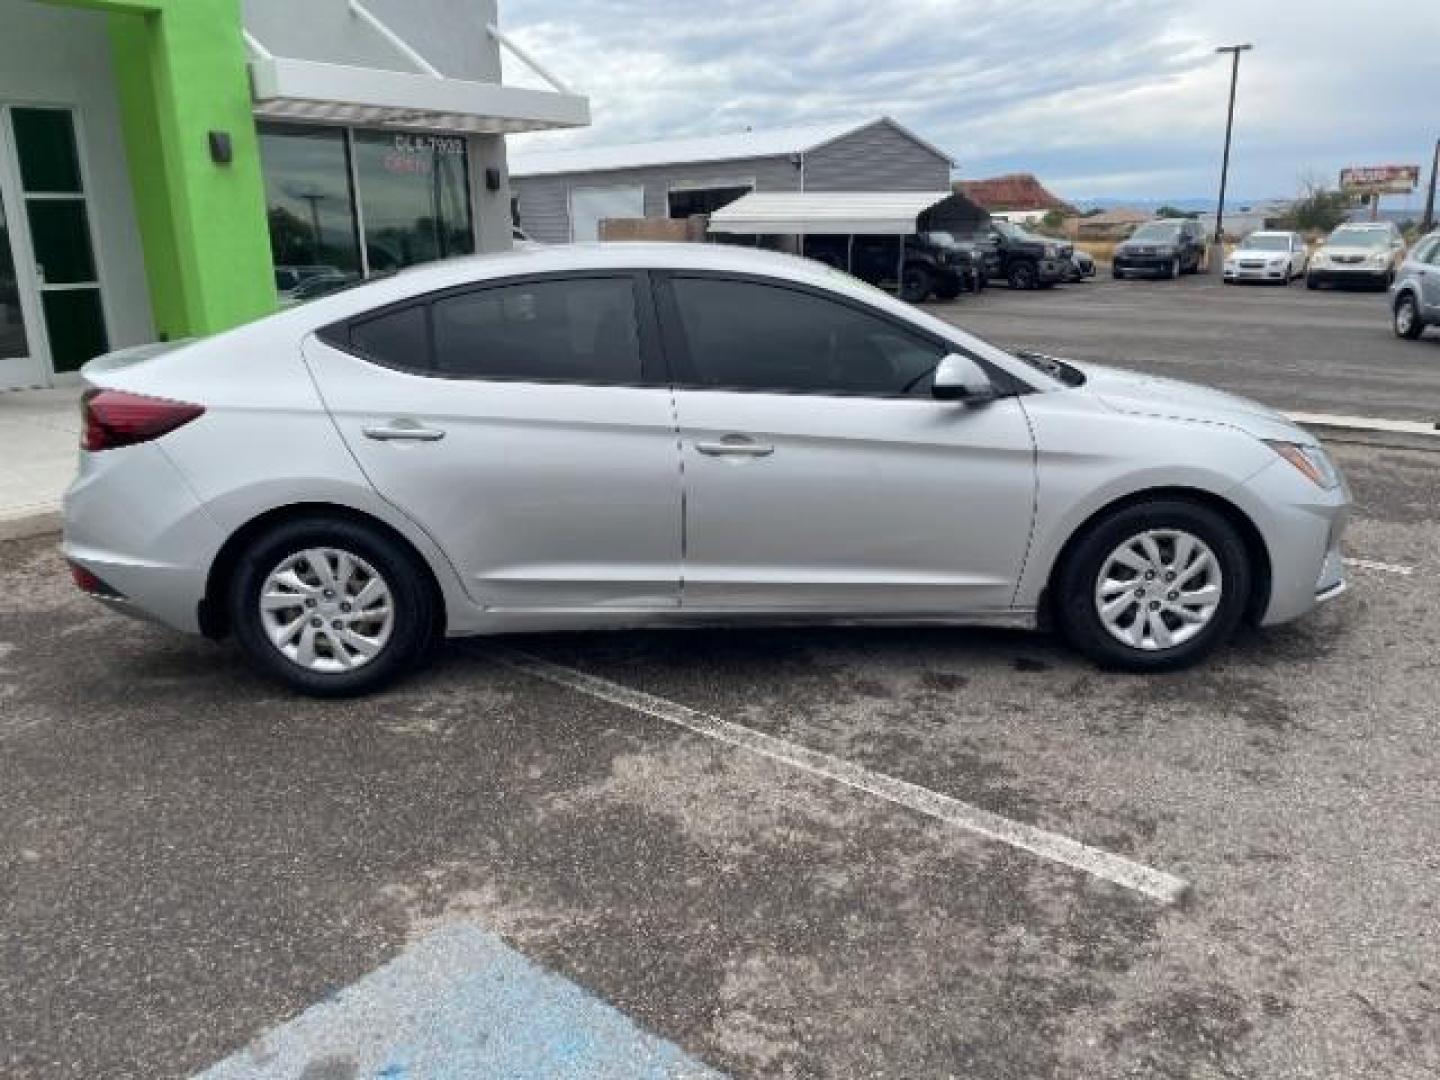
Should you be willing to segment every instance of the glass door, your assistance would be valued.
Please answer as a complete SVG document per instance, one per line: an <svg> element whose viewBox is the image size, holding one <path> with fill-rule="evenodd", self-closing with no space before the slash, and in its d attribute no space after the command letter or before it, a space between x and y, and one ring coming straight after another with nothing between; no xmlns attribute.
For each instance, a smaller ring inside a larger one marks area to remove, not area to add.
<svg viewBox="0 0 1440 1080"><path fill-rule="evenodd" d="M36 302L33 281L23 273L25 261L16 257L23 248L20 239L24 224L15 220L13 208L20 205L12 170L6 167L10 159L4 125L0 125L0 390L39 385L48 381L39 354L44 347L36 342L30 328L36 323Z"/></svg>
<svg viewBox="0 0 1440 1080"><path fill-rule="evenodd" d="M11 174L19 181L18 204L12 214L12 249L22 293L28 280L37 298L45 348L41 349L31 320L30 354L41 357L40 375L74 371L109 347L88 208L72 114L68 109L12 106L5 111L15 161Z"/></svg>

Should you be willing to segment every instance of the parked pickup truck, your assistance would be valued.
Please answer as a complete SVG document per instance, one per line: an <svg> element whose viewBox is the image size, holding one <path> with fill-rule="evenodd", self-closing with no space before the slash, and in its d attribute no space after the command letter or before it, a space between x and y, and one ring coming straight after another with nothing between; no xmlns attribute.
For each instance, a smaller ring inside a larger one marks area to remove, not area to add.
<svg viewBox="0 0 1440 1080"><path fill-rule="evenodd" d="M900 292L901 298L917 304L934 296L943 300L955 299L963 291L977 291L985 283L974 246L958 241L948 232L926 231L904 237L903 273ZM894 287L898 268L902 265L899 245L900 237L891 235L811 235L804 238L803 254L840 269L847 269L858 278L879 286Z"/></svg>
<svg viewBox="0 0 1440 1080"><path fill-rule="evenodd" d="M998 217L988 222L988 234L995 245L999 257L990 277L1006 280L1012 288L1024 290L1050 286L1068 279L1072 273L1073 245L1067 242L1037 235Z"/></svg>

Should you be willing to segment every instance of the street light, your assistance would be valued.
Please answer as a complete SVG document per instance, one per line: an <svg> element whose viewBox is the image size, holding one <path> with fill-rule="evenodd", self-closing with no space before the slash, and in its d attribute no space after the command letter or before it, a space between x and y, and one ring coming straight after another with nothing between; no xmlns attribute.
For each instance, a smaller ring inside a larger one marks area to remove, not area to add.
<svg viewBox="0 0 1440 1080"><path fill-rule="evenodd" d="M1253 48L1251 43L1216 48L1218 54L1228 53L1232 54L1232 68L1223 159L1216 219L1216 226L1211 258L1211 269L1214 273L1217 268L1223 273L1224 251L1223 217L1233 123L1240 54Z"/></svg>

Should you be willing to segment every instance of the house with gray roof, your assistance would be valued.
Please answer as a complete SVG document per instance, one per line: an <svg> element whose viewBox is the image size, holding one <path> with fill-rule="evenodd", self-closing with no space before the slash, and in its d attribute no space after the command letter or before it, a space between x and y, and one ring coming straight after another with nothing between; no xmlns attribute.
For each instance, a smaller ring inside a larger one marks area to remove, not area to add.
<svg viewBox="0 0 1440 1080"><path fill-rule="evenodd" d="M609 146L527 151L519 139L510 144L509 169L519 225L536 241L554 243L597 239L601 221L644 217L681 219L713 212L749 192L826 191L947 191L954 162L941 150L886 116L855 122Z"/></svg>

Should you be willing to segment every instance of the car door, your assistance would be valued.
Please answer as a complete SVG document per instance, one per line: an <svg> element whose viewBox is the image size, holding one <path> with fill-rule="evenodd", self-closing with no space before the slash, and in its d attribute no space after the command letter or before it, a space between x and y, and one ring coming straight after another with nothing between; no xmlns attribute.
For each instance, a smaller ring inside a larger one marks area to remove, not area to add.
<svg viewBox="0 0 1440 1080"><path fill-rule="evenodd" d="M678 453L670 392L658 372L653 309L643 277L629 272L513 278L418 298L331 327L306 342L305 356L340 432L378 492L429 532L455 565L473 598L488 608L521 610L673 608L678 605L681 524Z"/></svg>
<svg viewBox="0 0 1440 1080"><path fill-rule="evenodd" d="M1035 452L1023 408L1013 396L974 408L935 400L928 389L936 364L953 346L893 314L848 296L766 278L677 272L656 276L667 357L672 366L684 477L686 545L681 608L699 611L791 611L811 614L956 613L1009 609L1033 524Z"/></svg>
<svg viewBox="0 0 1440 1080"><path fill-rule="evenodd" d="M1424 250L1417 250L1412 259L1420 293L1425 320L1432 323L1440 320L1440 238L1431 238Z"/></svg>

